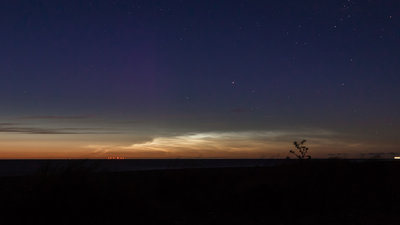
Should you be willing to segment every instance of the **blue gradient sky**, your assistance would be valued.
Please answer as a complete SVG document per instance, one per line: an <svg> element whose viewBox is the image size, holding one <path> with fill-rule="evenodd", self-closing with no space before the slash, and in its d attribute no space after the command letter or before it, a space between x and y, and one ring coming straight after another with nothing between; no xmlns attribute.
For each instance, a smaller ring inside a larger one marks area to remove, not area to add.
<svg viewBox="0 0 400 225"><path fill-rule="evenodd" d="M379 154L383 157L391 157L399 153L400 77L400 2L396 0L373 0L365 1L349 0L215 1L116 1L16 1L0 2L0 158L101 158L109 156L119 156L140 158L213 157L224 158L285 157L294 140L307 139L314 157L370 157Z"/></svg>

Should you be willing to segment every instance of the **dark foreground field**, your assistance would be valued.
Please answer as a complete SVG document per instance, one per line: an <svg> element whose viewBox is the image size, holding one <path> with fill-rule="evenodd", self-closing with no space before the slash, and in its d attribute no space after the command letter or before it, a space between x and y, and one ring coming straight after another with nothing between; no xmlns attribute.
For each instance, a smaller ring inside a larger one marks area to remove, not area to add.
<svg viewBox="0 0 400 225"><path fill-rule="evenodd" d="M344 161L312 161L293 163L293 161L274 167L191 169L121 172L97 172L93 169L78 165L53 171L44 167L34 175L14 177L0 177L0 224L161 224L311 224L400 224L400 163L387 161L352 162Z"/></svg>

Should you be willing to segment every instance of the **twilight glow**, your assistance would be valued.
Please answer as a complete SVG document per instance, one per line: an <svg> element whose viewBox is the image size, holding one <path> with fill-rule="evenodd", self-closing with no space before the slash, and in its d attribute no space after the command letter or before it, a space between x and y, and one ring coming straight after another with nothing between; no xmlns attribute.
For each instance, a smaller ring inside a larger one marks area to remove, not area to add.
<svg viewBox="0 0 400 225"><path fill-rule="evenodd" d="M399 155L400 101L400 36L398 30L400 26L400 2L393 0L371 1L241 1L237 0L229 1L122 1L71 2L45 1L3 1L0 6L2 32L0 42L0 158L106 158L112 156L132 158L283 158L287 156L293 141L306 139L313 157L377 157L392 158Z"/></svg>

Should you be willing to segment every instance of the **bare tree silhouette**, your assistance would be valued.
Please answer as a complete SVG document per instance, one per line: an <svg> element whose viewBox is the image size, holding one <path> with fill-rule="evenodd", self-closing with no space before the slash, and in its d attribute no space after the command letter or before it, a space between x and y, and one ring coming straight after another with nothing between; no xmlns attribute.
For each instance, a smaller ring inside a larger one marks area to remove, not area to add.
<svg viewBox="0 0 400 225"><path fill-rule="evenodd" d="M294 150L290 150L289 152L293 154L299 159L311 159L311 156L307 154L309 148L304 145L304 144L306 141L307 140L303 140L299 143L296 141L293 143L296 149Z"/></svg>

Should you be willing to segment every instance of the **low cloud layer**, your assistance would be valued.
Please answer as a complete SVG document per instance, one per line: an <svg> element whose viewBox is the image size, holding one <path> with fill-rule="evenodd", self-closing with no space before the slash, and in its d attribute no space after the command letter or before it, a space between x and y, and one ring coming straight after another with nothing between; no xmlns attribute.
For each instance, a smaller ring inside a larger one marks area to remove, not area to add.
<svg viewBox="0 0 400 225"><path fill-rule="evenodd" d="M76 128L78 127L71 128L73 127L55 128L41 127L27 126L22 124L14 123L0 123L0 133L11 133L32 134L97 134L108 133L105 129L99 128Z"/></svg>

